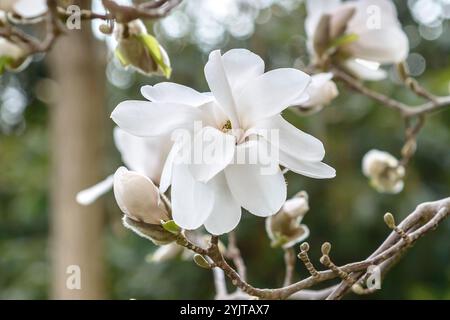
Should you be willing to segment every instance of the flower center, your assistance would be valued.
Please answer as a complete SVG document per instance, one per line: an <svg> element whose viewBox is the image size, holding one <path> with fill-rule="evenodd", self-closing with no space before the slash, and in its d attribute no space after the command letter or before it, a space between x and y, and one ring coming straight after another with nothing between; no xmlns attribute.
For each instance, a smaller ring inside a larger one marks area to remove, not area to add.
<svg viewBox="0 0 450 320"><path fill-rule="evenodd" d="M225 133L227 133L231 130L232 130L231 120L230 122L230 120L226 120L228 121L222 126L221 131Z"/></svg>

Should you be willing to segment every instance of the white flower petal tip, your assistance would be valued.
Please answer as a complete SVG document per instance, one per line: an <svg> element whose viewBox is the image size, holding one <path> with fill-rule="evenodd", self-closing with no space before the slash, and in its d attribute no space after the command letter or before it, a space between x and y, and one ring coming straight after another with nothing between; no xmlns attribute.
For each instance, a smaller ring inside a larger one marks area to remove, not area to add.
<svg viewBox="0 0 450 320"><path fill-rule="evenodd" d="M119 167L114 175L114 194L119 207L127 216L136 221L154 225L160 225L161 220L169 220L169 216L161 204L160 199L159 192L157 188L149 178L136 172L130 171L124 167Z"/></svg>
<svg viewBox="0 0 450 320"><path fill-rule="evenodd" d="M193 106L199 106L205 104L209 102L214 101L214 96L202 93L190 88L179 84L168 82L163 82L157 84L153 86L147 85L141 87L141 93L144 97L150 101L155 102L161 102L176 103L188 105Z"/></svg>
<svg viewBox="0 0 450 320"><path fill-rule="evenodd" d="M76 196L76 201L80 204L85 206L89 205L93 203L101 196L105 194L112 189L113 185L113 175L110 175L104 180L87 189L80 191Z"/></svg>

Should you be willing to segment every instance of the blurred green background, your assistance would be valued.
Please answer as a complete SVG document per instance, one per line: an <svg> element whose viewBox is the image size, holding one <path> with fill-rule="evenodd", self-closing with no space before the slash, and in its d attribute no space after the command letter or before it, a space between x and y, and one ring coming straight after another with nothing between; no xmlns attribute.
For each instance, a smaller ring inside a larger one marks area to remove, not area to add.
<svg viewBox="0 0 450 320"><path fill-rule="evenodd" d="M418 140L418 150L407 170L405 189L398 195L379 194L371 187L361 171L361 159L366 152L374 148L387 151L398 157L403 141L403 124L398 114L340 86L340 97L320 113L307 117L300 117L289 110L284 115L292 123L322 140L327 151L326 162L337 169L337 177L332 180L316 180L289 173L287 177L289 196L303 189L309 193L311 208L303 221L310 229L311 258L318 264L321 243L329 240L333 245L333 258L338 265L365 258L382 242L389 232L382 219L384 213L389 210L399 219L407 215L419 203L450 196L450 109L430 117ZM44 299L49 297L51 273L49 261L49 182L51 175L49 164L49 111L42 88L50 82L44 58L39 56L24 72L0 76L0 299ZM230 0L225 2L185 0L186 4L165 20L150 26L170 55L173 67L172 81L207 91L202 68L211 49L247 48L262 56L268 69L293 66L300 68L308 62L303 27L305 11L301 1L246 1ZM158 264L147 263L144 258L157 247L120 226L120 213L110 192L106 197L107 213L105 241L107 297L115 299L167 299L190 298L209 299L214 297L212 274L190 262L176 260ZM436 231L421 239L389 274L382 284L382 289L369 297L377 299L450 299L450 221L446 221ZM402 24L410 40L411 53L408 62L412 71L423 85L435 94L450 95L450 30L448 1L430 1L420 2L442 4L443 13L432 21L421 21L421 10L414 7L417 1L396 1ZM238 243L247 264L250 283L260 287L276 287L282 284L284 274L283 251L271 248L265 232L264 219L245 213L237 231ZM107 70L107 108L111 112L118 102L139 97L140 85L158 83L162 78L149 78L121 69L109 54ZM369 85L375 89L411 104L422 102L392 79ZM115 170L121 163L119 154L112 144L112 120L108 127L109 157L104 169L105 176ZM306 276L305 268L298 262L296 278ZM235 12L230 13L236 4L239 11Z"/></svg>

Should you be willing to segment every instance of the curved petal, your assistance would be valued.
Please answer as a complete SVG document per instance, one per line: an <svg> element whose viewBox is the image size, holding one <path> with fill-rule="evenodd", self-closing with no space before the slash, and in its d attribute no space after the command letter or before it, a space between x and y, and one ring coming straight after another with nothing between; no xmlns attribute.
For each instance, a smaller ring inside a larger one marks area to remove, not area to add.
<svg viewBox="0 0 450 320"><path fill-rule="evenodd" d="M294 102L295 102L302 92L304 92L310 81L310 76L299 70L288 68L282 68L267 72L255 79L242 89L242 93L236 100L239 108L238 112L241 121L244 127L249 126L258 120L276 115L285 109Z"/></svg>
<svg viewBox="0 0 450 320"><path fill-rule="evenodd" d="M201 93L189 87L174 83L168 82L163 82L155 85L154 86L148 85L141 87L141 94L147 99L153 102L163 102L183 104L193 106L199 106L206 103L213 101L214 97L211 95Z"/></svg>
<svg viewBox="0 0 450 320"><path fill-rule="evenodd" d="M103 195L112 189L114 178L113 180L113 175L110 175L104 180L88 188L77 193L76 198L76 200L79 204L84 205L89 205L96 201L99 197Z"/></svg>
<svg viewBox="0 0 450 320"><path fill-rule="evenodd" d="M193 177L187 165L183 164L174 164L172 175L172 187L171 191L172 207L172 213L174 221L182 228L190 230L197 229L204 223L211 213L214 202L214 193L210 186L201 182L196 181Z"/></svg>
<svg viewBox="0 0 450 320"><path fill-rule="evenodd" d="M206 127L202 129L195 135L193 143L194 149L194 158L189 167L194 178L199 181L204 182L208 181L221 171L233 160L236 141L236 138L232 135L224 133L212 127Z"/></svg>
<svg viewBox="0 0 450 320"><path fill-rule="evenodd" d="M238 96L239 92L246 84L264 73L264 67L265 69L264 61L256 54L246 49L233 49L226 52L222 57L223 64L233 95Z"/></svg>
<svg viewBox="0 0 450 320"><path fill-rule="evenodd" d="M394 26L392 27L365 31L358 34L359 37L357 41L351 43L347 46L353 57L374 61L381 63L397 63L405 60L409 51L409 43L406 35L399 26Z"/></svg>
<svg viewBox="0 0 450 320"><path fill-rule="evenodd" d="M215 235L220 235L232 231L239 223L241 216L241 208L232 195L227 183L224 173L220 173L212 180L208 184L213 188L215 195L214 206L210 215L205 222L205 227L208 232Z"/></svg>
<svg viewBox="0 0 450 320"><path fill-rule="evenodd" d="M247 163L242 164L238 163L233 163L226 167L224 171L231 192L238 203L244 208L254 215L265 217L272 215L278 212L286 200L286 195L287 189L284 177L278 165L274 163L275 167L275 172L269 172L263 164L257 163L253 164ZM242 148L252 149L261 147L261 142L248 147L244 145L237 146L236 154L246 150L239 150Z"/></svg>
<svg viewBox="0 0 450 320"><path fill-rule="evenodd" d="M371 81L377 81L385 79L387 75L386 71L382 69L378 66L375 65L375 63L363 61L359 59L349 59L344 62L344 67L351 73L355 76L361 79Z"/></svg>
<svg viewBox="0 0 450 320"><path fill-rule="evenodd" d="M282 116L279 115L260 121L256 124L257 132L265 138L272 144L278 147L280 150L289 154L296 158L311 161L321 161L325 155L325 150L321 141L311 135L300 130L287 121Z"/></svg>
<svg viewBox="0 0 450 320"><path fill-rule="evenodd" d="M173 167L175 163L176 159L177 155L178 156L181 149L182 145L180 142L176 142L172 147L166 159L161 175L160 183L159 188L161 193L165 193L171 184L172 182L172 177Z"/></svg>
<svg viewBox="0 0 450 320"><path fill-rule="evenodd" d="M47 10L47 4L46 0L18 0L14 5L14 11L19 15L25 18L31 18L39 16L44 14Z"/></svg>
<svg viewBox="0 0 450 320"><path fill-rule="evenodd" d="M172 103L151 102L130 100L120 103L114 110L110 116L119 127L128 132L135 135L145 137L169 134L176 129L192 125L194 121L201 120L202 112L198 109L187 105Z"/></svg>
<svg viewBox="0 0 450 320"><path fill-rule="evenodd" d="M233 128L239 128L239 123L236 110L236 106L232 91L226 72L221 55L219 50L215 50L210 53L208 62L206 64L204 70L205 76L212 93L218 102L221 108L231 121Z"/></svg>
<svg viewBox="0 0 450 320"><path fill-rule="evenodd" d="M159 184L165 161L173 143L172 142L169 136L155 137L150 137L144 138L133 135L115 126L114 131L114 141L117 148L121 154L122 160L129 169L143 174L150 178L154 183Z"/></svg>
<svg viewBox="0 0 450 320"><path fill-rule="evenodd" d="M309 177L319 179L324 179L333 178L337 175L335 169L319 161L315 162L306 161L297 159L293 157L285 152L280 151L280 164L284 166L290 170L296 173Z"/></svg>

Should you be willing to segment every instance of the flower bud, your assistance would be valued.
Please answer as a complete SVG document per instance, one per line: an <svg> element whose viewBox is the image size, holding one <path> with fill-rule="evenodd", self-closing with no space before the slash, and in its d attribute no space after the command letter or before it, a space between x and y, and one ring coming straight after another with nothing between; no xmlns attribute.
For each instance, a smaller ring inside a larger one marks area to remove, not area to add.
<svg viewBox="0 0 450 320"><path fill-rule="evenodd" d="M28 65L32 58L28 56L26 50L19 45L12 42L4 38L0 38L0 74L2 74L5 70L14 71L18 72L24 69Z"/></svg>
<svg viewBox="0 0 450 320"><path fill-rule="evenodd" d="M163 204L160 200L159 190L149 178L136 172L130 171L124 167L120 167L114 175L114 193L118 206L125 215L123 221L125 226L131 229L140 235L149 239L158 244L170 243L175 240L176 235L164 229L161 224L161 220L165 221L170 219L170 215L165 209Z"/></svg>
<svg viewBox="0 0 450 320"><path fill-rule="evenodd" d="M403 179L405 174L405 170L398 160L389 153L377 150L371 150L363 157L362 168L364 175L370 179L371 184L378 192L387 193L399 193L403 188L404 184Z"/></svg>
<svg viewBox="0 0 450 320"><path fill-rule="evenodd" d="M119 208L128 216L132 219L149 224L160 225L161 220L169 220L169 215L165 209L163 204L160 199L159 190L150 179L143 175L136 172L130 171L124 167L120 167L114 175L114 194Z"/></svg>
<svg viewBox="0 0 450 320"><path fill-rule="evenodd" d="M306 239L309 235L309 230L307 226L301 223L303 217L309 209L308 200L308 196L306 191L300 192L294 197L286 201L286 202L281 209L276 215L268 217L266 220L266 231L271 241L273 247L281 246L286 249Z"/></svg>
<svg viewBox="0 0 450 320"><path fill-rule="evenodd" d="M299 110L303 112L306 115L312 114L318 112L323 109L324 106L329 104L331 101L337 97L339 93L336 84L332 81L333 73L319 73L311 77L311 81L309 85L306 90L306 94L308 97L307 101L301 102L298 106Z"/></svg>
<svg viewBox="0 0 450 320"><path fill-rule="evenodd" d="M115 33L118 44L115 51L115 54L123 66L126 67L130 66L142 73L148 75L155 74L164 76L169 79L171 73L170 60L165 50L154 37L147 33L147 29L141 20L134 20L126 24L118 24L115 30Z"/></svg>

